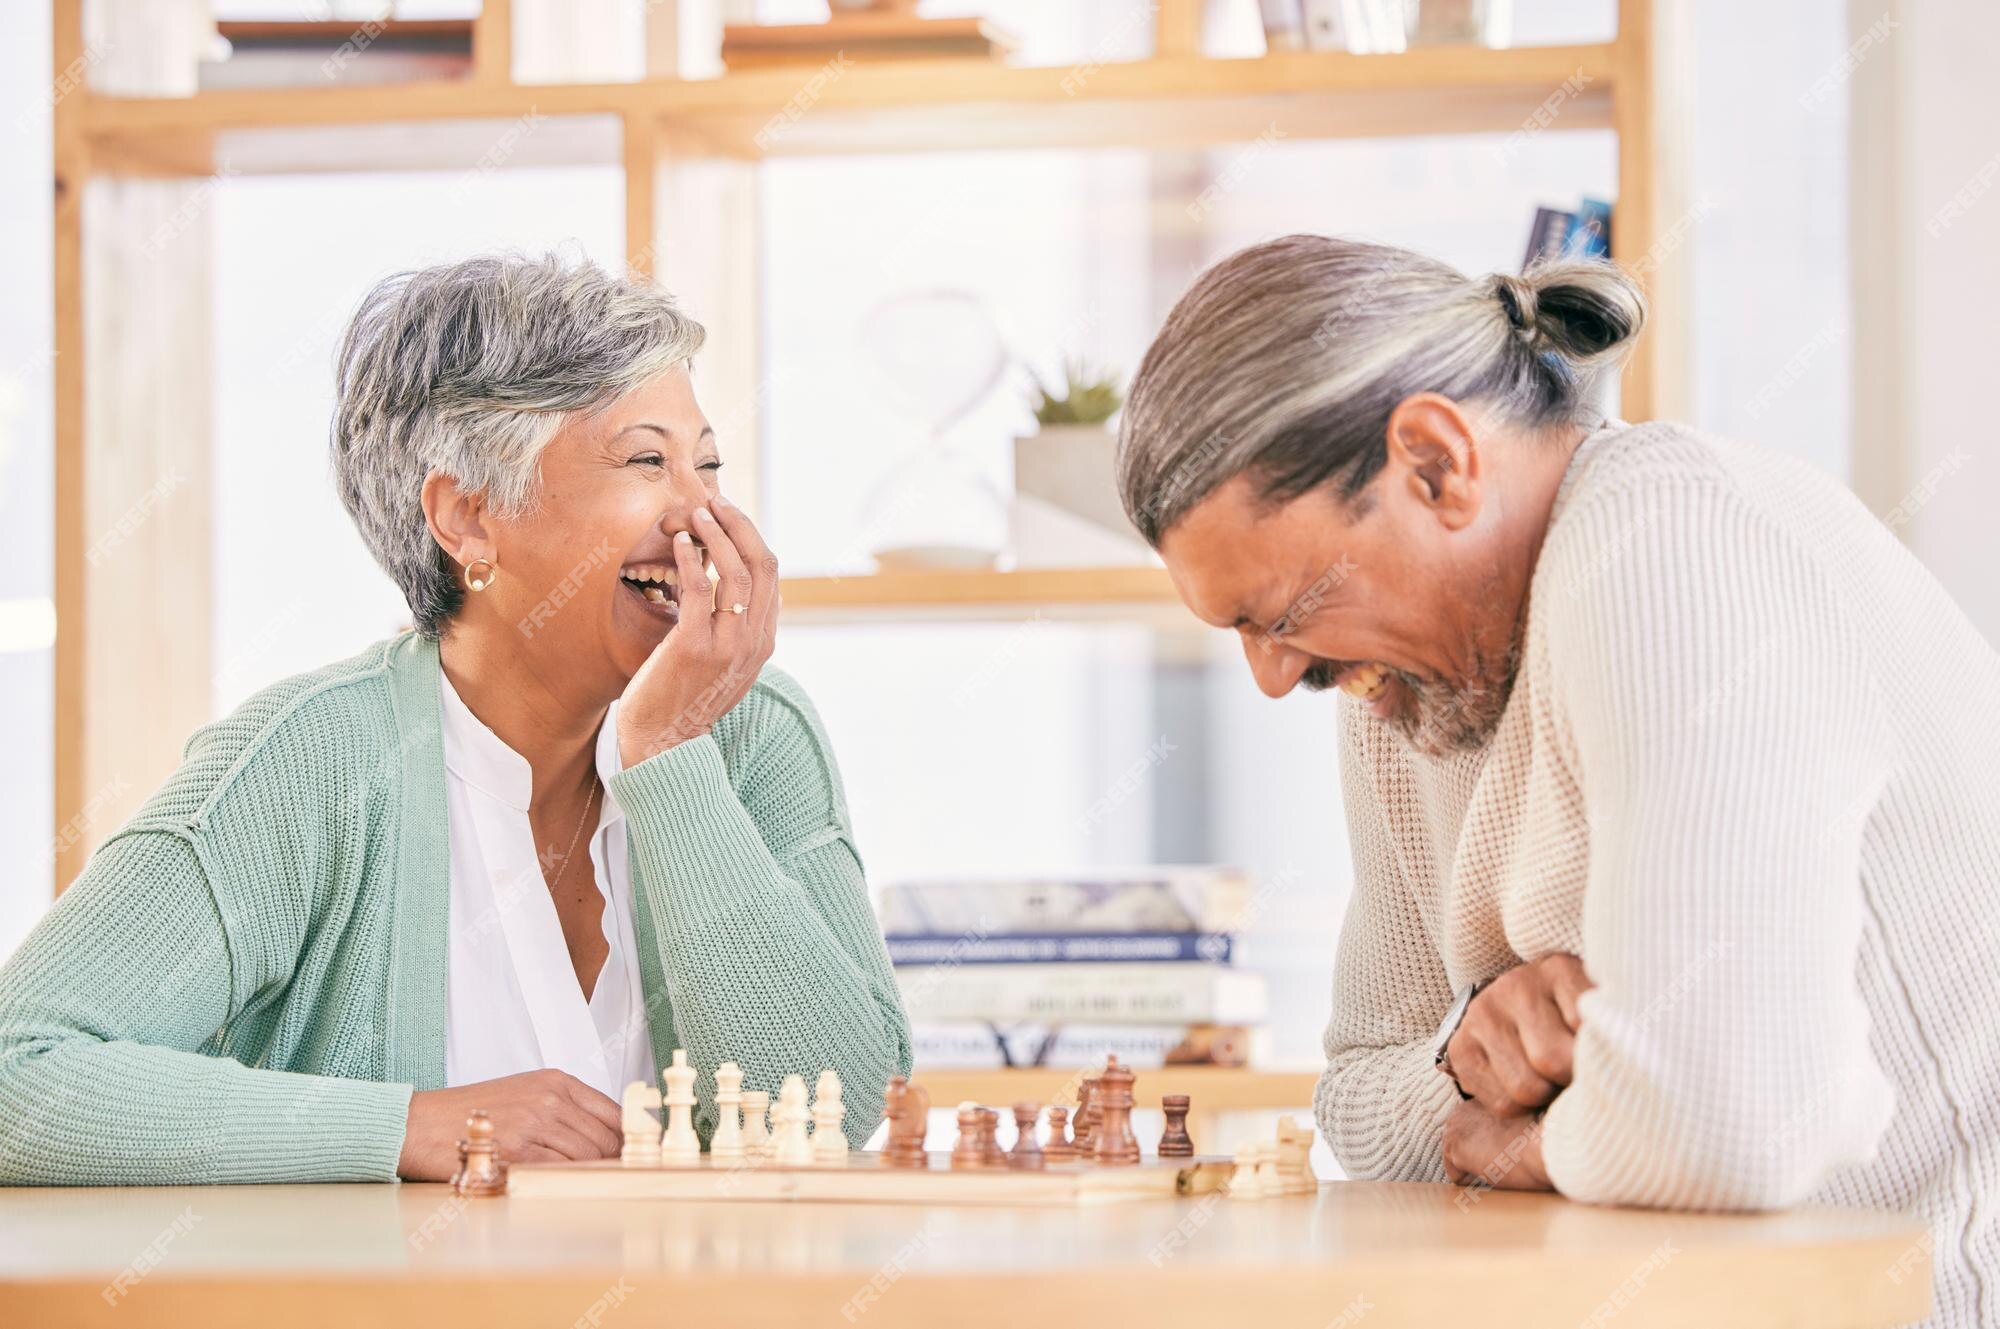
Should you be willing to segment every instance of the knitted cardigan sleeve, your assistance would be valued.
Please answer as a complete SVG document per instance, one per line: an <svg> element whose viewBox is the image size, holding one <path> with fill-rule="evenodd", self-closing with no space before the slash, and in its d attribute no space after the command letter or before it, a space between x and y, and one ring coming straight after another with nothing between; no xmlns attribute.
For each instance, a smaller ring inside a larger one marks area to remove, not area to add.
<svg viewBox="0 0 2000 1329"><path fill-rule="evenodd" d="M1385 765L1363 753L1365 743L1386 741L1382 733L1369 734L1355 704L1341 699L1341 781L1353 851L1355 886L1338 944L1331 1014L1324 1041L1328 1064L1315 1093L1316 1116L1335 1157L1349 1176L1359 1179L1444 1181L1441 1146L1443 1120L1458 1100L1449 1080L1434 1067L1430 1045L1453 996L1449 979L1401 867L1375 782Z"/></svg>
<svg viewBox="0 0 2000 1329"><path fill-rule="evenodd" d="M252 1069L231 1057L230 1024L258 994L243 976L260 971L263 961L235 953L248 939L229 935L210 889L200 834L182 827L135 825L108 840L0 972L0 1184L174 1184L380 1180L394 1177L405 1126L411 1086Z"/></svg>
<svg viewBox="0 0 2000 1329"><path fill-rule="evenodd" d="M627 819L644 900L657 934L676 1035L694 1065L708 1071L725 1060L743 1067L748 1084L775 1089L786 1074L799 1073L810 1087L822 1069L834 1068L843 1082L845 1134L858 1145L876 1129L888 1078L910 1071L909 1027L867 892L830 746L804 693L780 671L767 669L751 692L714 731L639 762L612 778L612 789ZM697 1082L703 1134L713 1126L712 1074Z"/></svg>

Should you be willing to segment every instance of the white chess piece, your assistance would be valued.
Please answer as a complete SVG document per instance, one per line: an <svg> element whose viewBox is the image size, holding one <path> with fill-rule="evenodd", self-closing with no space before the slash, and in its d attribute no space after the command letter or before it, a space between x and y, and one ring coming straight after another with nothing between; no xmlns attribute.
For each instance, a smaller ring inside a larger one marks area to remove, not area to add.
<svg viewBox="0 0 2000 1329"><path fill-rule="evenodd" d="M1311 1169L1310 1154L1313 1131L1288 1115L1280 1120L1277 1126L1277 1166L1284 1194L1313 1194L1318 1190L1317 1180Z"/></svg>
<svg viewBox="0 0 2000 1329"><path fill-rule="evenodd" d="M713 1160L727 1162L741 1161L745 1156L746 1148L740 1110L743 1099L741 1085L743 1076L739 1067L733 1062L723 1062L715 1071L717 1124L710 1143L710 1155Z"/></svg>
<svg viewBox="0 0 2000 1329"><path fill-rule="evenodd" d="M813 1160L813 1149L807 1130L810 1117L807 1101L807 1090L801 1075L792 1074L786 1076L781 1085L775 1116L776 1143L773 1157L780 1166L793 1167L810 1165Z"/></svg>
<svg viewBox="0 0 2000 1329"><path fill-rule="evenodd" d="M1230 1198L1236 1200L1255 1200L1265 1198L1259 1173L1259 1163L1262 1153L1261 1143L1252 1142L1241 1145L1235 1155L1235 1166L1230 1179L1228 1191Z"/></svg>
<svg viewBox="0 0 2000 1329"><path fill-rule="evenodd" d="M623 1146L621 1152L621 1162L627 1166L659 1166L661 1159L661 1127L648 1109L658 1108L662 1101L659 1092L644 1081L633 1081L625 1088L622 1099Z"/></svg>
<svg viewBox="0 0 2000 1329"><path fill-rule="evenodd" d="M841 1127L844 1111L841 1082L836 1072L830 1068L822 1071L816 1082L811 1112L813 1127L812 1141L814 1158L817 1162L838 1164L845 1162L849 1147Z"/></svg>
<svg viewBox="0 0 2000 1329"><path fill-rule="evenodd" d="M676 1049L673 1054L672 1065L661 1073L667 1090L663 1099L667 1113L666 1127L660 1147L662 1161L669 1164L683 1165L698 1162L701 1150L698 1136L693 1123L693 1112L696 1101L694 1089L696 1071L688 1063L685 1049Z"/></svg>
<svg viewBox="0 0 2000 1329"><path fill-rule="evenodd" d="M767 1126L768 1093L761 1090L744 1090L742 1096L742 1108L744 1117L745 1157L751 1161L760 1161L770 1156L771 1142Z"/></svg>
<svg viewBox="0 0 2000 1329"><path fill-rule="evenodd" d="M1280 1145L1275 1141L1266 1141L1258 1147L1256 1174L1256 1182L1260 1197L1273 1198L1287 1194L1288 1190L1280 1169Z"/></svg>

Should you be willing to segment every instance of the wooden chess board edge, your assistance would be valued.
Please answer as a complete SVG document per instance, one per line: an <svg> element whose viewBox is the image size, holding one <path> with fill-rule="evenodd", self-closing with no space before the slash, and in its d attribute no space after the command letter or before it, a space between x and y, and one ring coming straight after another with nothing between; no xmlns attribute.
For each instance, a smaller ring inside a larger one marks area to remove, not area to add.
<svg viewBox="0 0 2000 1329"><path fill-rule="evenodd" d="M1091 1205L1204 1194L1223 1188L1234 1167L1229 1160L1217 1158L1149 1159L1131 1166L1056 1165L1042 1171L951 1169L945 1154L933 1154L929 1169L882 1167L874 1154L856 1154L847 1165L783 1167L771 1163L749 1166L718 1164L706 1159L694 1166L625 1166L616 1162L519 1164L509 1170L507 1190L512 1197L599 1200L773 1201L963 1205Z"/></svg>

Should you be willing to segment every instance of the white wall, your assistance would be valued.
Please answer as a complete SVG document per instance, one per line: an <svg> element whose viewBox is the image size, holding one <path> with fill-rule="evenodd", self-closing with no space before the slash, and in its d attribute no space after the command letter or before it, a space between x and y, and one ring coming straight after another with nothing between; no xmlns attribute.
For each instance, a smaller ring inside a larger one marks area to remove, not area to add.
<svg viewBox="0 0 2000 1329"><path fill-rule="evenodd" d="M0 12L0 733L5 735L6 761L0 764L0 957L10 952L47 903L53 877L53 692L52 281L50 33L48 4L15 4Z"/></svg>
<svg viewBox="0 0 2000 1329"><path fill-rule="evenodd" d="M1964 0L1904 0L1871 14L1869 4L1850 6L1856 41L1885 15L1893 28L1856 77L1884 139L1871 145L1892 173L1877 196L1857 200L1858 207L1874 209L1879 253L1856 256L1858 295L1875 316L1853 369L1867 400L1878 408L1879 436L1865 441L1882 454L1864 496L1899 525L1905 540L1941 580L1989 642L2000 643L2000 536L1992 516L1993 495L2000 490L2000 466L1991 396L2000 326L2000 76L2000 6ZM1870 393L1861 380L1892 375L1887 393Z"/></svg>
<svg viewBox="0 0 2000 1329"><path fill-rule="evenodd" d="M1839 6L1824 0L1692 0L1688 199L1697 218L1684 256L1691 274L1691 422L1714 433L1792 452L1846 481L1850 467L1848 373L1852 337L1847 285L1847 86L1836 74L1848 40Z"/></svg>
<svg viewBox="0 0 2000 1329"><path fill-rule="evenodd" d="M214 706L221 715L271 681L345 657L408 624L408 607L368 553L333 489L328 452L334 349L347 319L369 285L398 270L503 247L534 252L565 244L604 264L618 264L622 254L622 184L616 171L605 167L532 167L501 170L345 176L238 176L223 180L214 193L215 284Z"/></svg>
<svg viewBox="0 0 2000 1329"><path fill-rule="evenodd" d="M1150 643L1141 627L1032 620L1010 623L857 627L789 625L782 631L776 661L811 691L838 756L860 847L871 880L879 884L914 878L1072 872L1149 862L1154 780L1161 760L1151 706Z"/></svg>

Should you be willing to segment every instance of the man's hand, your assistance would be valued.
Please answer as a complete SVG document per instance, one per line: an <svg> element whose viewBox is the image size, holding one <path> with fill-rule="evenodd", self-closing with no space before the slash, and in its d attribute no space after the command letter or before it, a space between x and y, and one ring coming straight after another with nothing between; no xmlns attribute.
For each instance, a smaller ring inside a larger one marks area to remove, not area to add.
<svg viewBox="0 0 2000 1329"><path fill-rule="evenodd" d="M1442 1129L1443 1158L1447 1179L1457 1185L1483 1185L1496 1188L1528 1191L1553 1189L1544 1167L1541 1143L1542 1125L1539 1117L1497 1116L1475 1101L1467 1101L1454 1108Z"/></svg>
<svg viewBox="0 0 2000 1329"><path fill-rule="evenodd" d="M493 1123L501 1160L508 1163L528 1161L579 1161L616 1156L622 1145L622 1111L610 1098L563 1071L545 1069L457 1087L412 1093L398 1174L407 1181L447 1181L457 1168L457 1142L464 1136L467 1119L473 1110L485 1109Z"/></svg>
<svg viewBox="0 0 2000 1329"><path fill-rule="evenodd" d="M1593 986L1576 956L1557 953L1502 973L1474 998L1446 1048L1446 1062L1462 1090L1495 1116L1520 1116L1545 1106L1570 1082L1575 1033L1579 1026L1578 997Z"/></svg>

